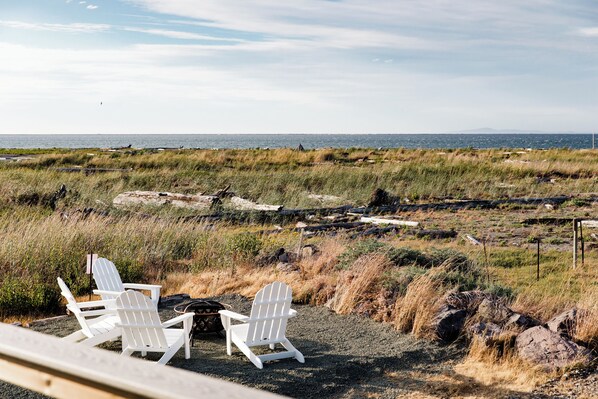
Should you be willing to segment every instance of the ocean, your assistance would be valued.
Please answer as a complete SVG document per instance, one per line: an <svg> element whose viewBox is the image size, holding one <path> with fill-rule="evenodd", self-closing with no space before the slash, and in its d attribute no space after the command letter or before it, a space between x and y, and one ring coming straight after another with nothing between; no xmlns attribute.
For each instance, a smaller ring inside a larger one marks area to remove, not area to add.
<svg viewBox="0 0 598 399"><path fill-rule="evenodd" d="M436 149L453 148L532 148L536 149L551 148L592 148L592 134L166 134L148 135L142 134L108 135L68 135L64 134L52 135L21 135L9 134L0 136L0 148L111 148L131 146L135 148L195 148L214 149L237 148L265 148L298 147L300 143L305 149L325 148L329 147L340 148L359 147L364 148L432 148Z"/></svg>

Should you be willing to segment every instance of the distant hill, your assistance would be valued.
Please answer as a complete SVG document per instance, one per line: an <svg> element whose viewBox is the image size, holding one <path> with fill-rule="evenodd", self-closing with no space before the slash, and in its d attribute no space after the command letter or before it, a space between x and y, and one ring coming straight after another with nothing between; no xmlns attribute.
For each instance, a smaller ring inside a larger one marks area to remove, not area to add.
<svg viewBox="0 0 598 399"><path fill-rule="evenodd" d="M543 131L531 130L509 129L480 128L475 129L455 131L450 133L467 133L467 134L471 133L482 134L505 133L509 133L513 134L518 133L547 133Z"/></svg>

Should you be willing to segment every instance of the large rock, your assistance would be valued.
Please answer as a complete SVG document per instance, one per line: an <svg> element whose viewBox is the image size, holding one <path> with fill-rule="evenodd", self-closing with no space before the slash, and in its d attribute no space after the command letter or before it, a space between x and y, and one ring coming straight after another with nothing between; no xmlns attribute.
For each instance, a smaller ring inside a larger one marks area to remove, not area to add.
<svg viewBox="0 0 598 399"><path fill-rule="evenodd" d="M485 298L480 304L478 308L477 314L483 321L490 322L498 324L503 324L512 316L514 312L505 305L502 301L490 298Z"/></svg>
<svg viewBox="0 0 598 399"><path fill-rule="evenodd" d="M540 325L541 323L537 320L530 316L515 312L506 320L503 326L504 329L526 330L526 329Z"/></svg>
<svg viewBox="0 0 598 399"><path fill-rule="evenodd" d="M492 295L479 290L474 290L472 291L455 292L448 295L446 299L446 303L451 307L457 309L462 309L467 310L468 314L472 314L477 312L479 305L486 299L493 299Z"/></svg>
<svg viewBox="0 0 598 399"><path fill-rule="evenodd" d="M433 323L437 337L444 342L451 342L457 339L463 328L467 315L466 309L452 309L446 306L437 316L433 322Z"/></svg>
<svg viewBox="0 0 598 399"><path fill-rule="evenodd" d="M479 322L470 326L467 330L470 335L477 337L487 344L490 341L496 338L501 335L502 331L501 327L493 323L489 323Z"/></svg>
<svg viewBox="0 0 598 399"><path fill-rule="evenodd" d="M576 364L589 364L591 360L590 352L586 349L569 340L562 337L557 333L549 330L541 326L537 326L529 329L518 335L516 339L516 347L518 355L523 359L531 363L539 365L548 370L553 370Z"/></svg>
<svg viewBox="0 0 598 399"><path fill-rule="evenodd" d="M573 337L576 327L577 317L578 311L576 308L572 308L556 316L546 323L548 329L561 335L569 338Z"/></svg>

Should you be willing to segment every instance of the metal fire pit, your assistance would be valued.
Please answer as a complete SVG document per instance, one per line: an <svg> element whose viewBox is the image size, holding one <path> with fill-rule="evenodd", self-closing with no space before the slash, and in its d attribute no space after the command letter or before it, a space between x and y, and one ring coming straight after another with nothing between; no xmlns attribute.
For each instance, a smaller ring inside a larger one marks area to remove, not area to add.
<svg viewBox="0 0 598 399"><path fill-rule="evenodd" d="M220 315L217 311L230 308L230 305L223 304L216 301L208 300L194 300L182 303L174 307L175 312L180 314L194 312L193 325L191 333L191 342L201 334L216 333L221 337L223 337L222 332L224 328L222 324Z"/></svg>

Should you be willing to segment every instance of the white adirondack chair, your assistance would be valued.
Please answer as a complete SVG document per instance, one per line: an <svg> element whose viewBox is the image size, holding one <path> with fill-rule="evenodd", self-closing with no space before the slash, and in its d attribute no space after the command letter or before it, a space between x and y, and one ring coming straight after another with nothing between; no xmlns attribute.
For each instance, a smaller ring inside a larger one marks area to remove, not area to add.
<svg viewBox="0 0 598 399"><path fill-rule="evenodd" d="M161 285L156 285L129 283L123 283L115 264L106 258L98 258L93 265L93 277L97 286L97 290L94 290L94 293L101 296L105 300L114 299L127 289L142 290L146 290L150 291L151 299L155 306L157 306L160 298Z"/></svg>
<svg viewBox="0 0 598 399"><path fill-rule="evenodd" d="M236 345L258 369L263 369L263 362L286 358L296 358L300 363L304 363L304 358L301 352L296 349L286 337L287 320L297 315L296 311L290 309L292 298L292 289L282 282L274 282L264 287L256 294L249 317L227 310L219 311L226 333L228 355L232 355L232 342ZM287 351L261 355L255 355L250 348L257 346L269 345L270 349L274 349L279 342ZM239 320L242 324L232 325L230 320Z"/></svg>
<svg viewBox="0 0 598 399"><path fill-rule="evenodd" d="M57 280L62 294L67 301L67 309L74 314L80 324L81 329L63 338L65 340L71 342L79 342L85 345L94 346L109 340L113 340L117 338L121 335L121 328L116 326L120 321L114 309L114 301L96 301L82 302L78 303L75 299L70 290L62 279L58 276ZM101 307L103 309L89 310L85 310L85 308L93 308Z"/></svg>
<svg viewBox="0 0 598 399"><path fill-rule="evenodd" d="M129 356L135 352L141 352L143 356L147 352L163 352L164 354L157 364L166 364L183 345L185 346L185 358L190 359L190 334L193 322L193 313L186 313L163 323L161 321L156 307L150 299L137 291L127 291L120 294L115 302L117 313L121 321L119 325L122 329L123 341L123 350L122 355ZM182 322L183 329L174 329L166 328Z"/></svg>

